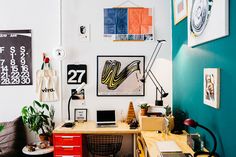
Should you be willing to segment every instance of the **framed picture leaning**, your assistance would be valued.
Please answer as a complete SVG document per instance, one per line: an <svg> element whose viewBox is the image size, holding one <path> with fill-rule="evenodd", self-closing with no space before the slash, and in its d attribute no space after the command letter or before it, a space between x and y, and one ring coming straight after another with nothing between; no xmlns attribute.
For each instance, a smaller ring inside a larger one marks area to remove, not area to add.
<svg viewBox="0 0 236 157"><path fill-rule="evenodd" d="M174 23L175 25L179 23L181 21L187 17L187 10L188 12L187 6L188 8L187 4L187 0L174 0L173 4L174 12Z"/></svg>
<svg viewBox="0 0 236 157"><path fill-rule="evenodd" d="M75 109L74 112L74 121L82 122L86 122L87 120L87 109L81 108L79 109Z"/></svg>

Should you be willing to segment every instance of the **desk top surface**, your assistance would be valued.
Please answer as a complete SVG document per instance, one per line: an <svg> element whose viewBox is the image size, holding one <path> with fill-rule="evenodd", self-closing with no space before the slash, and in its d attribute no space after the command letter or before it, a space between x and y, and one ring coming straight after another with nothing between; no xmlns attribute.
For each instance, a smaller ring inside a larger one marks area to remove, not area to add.
<svg viewBox="0 0 236 157"><path fill-rule="evenodd" d="M53 133L73 133L90 134L125 134L129 134L140 133L140 130L138 129L130 129L128 124L126 123L117 122L117 127L111 127L97 128L96 123L93 121L87 121L89 122L80 123L76 122L74 127L72 128L68 128L62 127L63 124L60 125L54 129Z"/></svg>
<svg viewBox="0 0 236 157"><path fill-rule="evenodd" d="M193 155L194 153L192 149L187 145L187 133L185 132L184 134L180 135L173 134L165 135L167 134L158 133L155 131L141 131L142 137L144 138L150 157L158 157L160 153L159 153L156 142L158 141L162 141L171 140L175 141L179 147L180 147L184 154L185 153L191 153Z"/></svg>

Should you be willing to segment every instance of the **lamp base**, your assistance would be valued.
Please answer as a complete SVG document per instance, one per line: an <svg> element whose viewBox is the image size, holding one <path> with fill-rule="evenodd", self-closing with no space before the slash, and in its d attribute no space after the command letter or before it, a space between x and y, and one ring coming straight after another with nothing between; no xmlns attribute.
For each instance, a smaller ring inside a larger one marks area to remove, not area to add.
<svg viewBox="0 0 236 157"><path fill-rule="evenodd" d="M155 106L163 106L163 100L155 100Z"/></svg>
<svg viewBox="0 0 236 157"><path fill-rule="evenodd" d="M219 156L216 152L212 153L214 152L209 152L199 151L194 153L194 157L197 157L199 155L210 155L207 157L219 157Z"/></svg>

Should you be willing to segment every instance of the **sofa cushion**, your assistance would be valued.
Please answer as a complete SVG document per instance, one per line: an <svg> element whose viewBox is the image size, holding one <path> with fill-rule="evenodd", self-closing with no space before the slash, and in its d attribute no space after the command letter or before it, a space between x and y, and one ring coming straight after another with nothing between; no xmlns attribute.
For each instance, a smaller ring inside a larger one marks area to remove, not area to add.
<svg viewBox="0 0 236 157"><path fill-rule="evenodd" d="M0 122L0 125L4 125L4 129L0 132L0 157L6 157L4 156L11 157L16 157L20 156L22 149L26 144L26 134L24 126L21 117L9 122Z"/></svg>

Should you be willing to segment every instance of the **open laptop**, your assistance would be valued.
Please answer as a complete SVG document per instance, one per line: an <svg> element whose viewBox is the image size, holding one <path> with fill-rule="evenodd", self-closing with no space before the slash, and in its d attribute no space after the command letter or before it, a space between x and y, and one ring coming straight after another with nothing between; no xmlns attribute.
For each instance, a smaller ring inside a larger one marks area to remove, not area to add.
<svg viewBox="0 0 236 157"><path fill-rule="evenodd" d="M96 124L97 122L97 127L116 127L117 125L116 126L116 121L115 110L97 110L97 119Z"/></svg>

